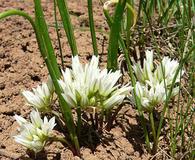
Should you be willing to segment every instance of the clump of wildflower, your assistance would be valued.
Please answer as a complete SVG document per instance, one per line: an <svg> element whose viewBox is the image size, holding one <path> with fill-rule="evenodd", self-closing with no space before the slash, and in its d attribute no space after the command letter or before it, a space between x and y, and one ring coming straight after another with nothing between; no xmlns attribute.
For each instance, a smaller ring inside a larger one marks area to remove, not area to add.
<svg viewBox="0 0 195 160"><path fill-rule="evenodd" d="M50 110L50 107L52 98L54 91L54 87L51 79L49 76L47 83L42 83L42 85L40 85L36 88L32 88L33 92L29 91L23 91L22 94L26 100L28 104L34 107L34 108L39 110L40 111L46 111Z"/></svg>
<svg viewBox="0 0 195 160"><path fill-rule="evenodd" d="M80 63L78 56L76 56L72 58L72 70L67 68L66 69L65 71L62 71L63 76L63 80L59 80L59 83L63 91L63 96L67 102L71 107L76 107L87 108L91 106L96 107L100 109L109 109L116 105L120 104L129 92L131 88L128 84L124 86L118 85L116 85L117 82L121 75L120 71L114 71L116 72L109 71L106 69L100 70L98 66L99 61L99 57L93 56L90 62L90 63L83 65Z"/></svg>
<svg viewBox="0 0 195 160"><path fill-rule="evenodd" d="M14 117L20 126L20 128L18 129L20 132L20 134L16 136L14 136L15 141L20 144L37 153L38 152L40 152L43 148L47 140L51 134L52 131L55 125L55 117L54 117L49 120L48 121L47 117L44 117L44 120L42 120L38 111L33 110L30 114L30 118L31 122L28 122L27 120L20 116L16 115Z"/></svg>
<svg viewBox="0 0 195 160"><path fill-rule="evenodd" d="M143 67L138 63L133 64L133 69L135 74L138 81L135 86L135 92L140 101L141 104L143 108L143 110L152 111L155 106L159 104L164 102L166 99L166 89L168 93L174 77L177 69L179 67L179 63L175 60L171 60L169 57L165 57L161 60L163 61L155 67L153 61L153 51L146 51L146 58L143 63ZM173 89L172 93L172 97L179 93L179 87L175 86ZM175 84L179 82L180 75L178 75L176 79ZM185 73L182 70L181 74Z"/></svg>

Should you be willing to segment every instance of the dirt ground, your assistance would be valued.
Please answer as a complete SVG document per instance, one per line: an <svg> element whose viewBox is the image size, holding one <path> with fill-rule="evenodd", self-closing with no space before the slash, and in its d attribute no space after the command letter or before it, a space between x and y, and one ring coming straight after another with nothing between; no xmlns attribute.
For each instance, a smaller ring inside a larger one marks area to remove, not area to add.
<svg viewBox="0 0 195 160"><path fill-rule="evenodd" d="M34 159L28 153L24 147L14 142L12 136L17 134L17 124L13 117L16 113L26 118L31 110L25 103L24 99L21 95L21 91L35 87L42 82L46 80L48 73L47 69L40 56L34 32L30 24L21 17L15 16L0 21L0 159L4 160L15 159ZM101 140L95 147L93 151L87 146L82 146L81 151L83 159L88 160L134 160L141 159L145 160L149 158L149 156L144 149L144 137L140 125L137 120L137 115L132 106L126 105L122 109L112 130L108 133L103 133L108 140ZM83 61L87 61L92 53L93 52L91 43L90 32L82 27L88 27L87 2L86 0L68 0L68 4L70 9L71 18L75 28L75 35L78 46L79 54ZM38 155L36 159L47 159L54 160L61 159L66 160L79 159L78 157L74 157L71 151L59 143L53 143L46 147L44 152ZM32 15L34 12L32 0L1 0L0 5L0 12L2 12L13 8L22 10ZM52 26L54 23L53 8L53 4L51 0L44 0L43 3L44 10L47 21L50 27L50 33L56 53L59 54L59 49L57 44L57 40L55 30ZM106 31L108 30L99 1L95 0L94 2L94 13L96 29L100 29ZM61 37L65 62L68 67L71 61L71 53L63 29L61 31ZM102 50L102 46L104 43L105 35L102 33L97 33L97 38L100 54L101 65L106 66L106 48Z"/></svg>

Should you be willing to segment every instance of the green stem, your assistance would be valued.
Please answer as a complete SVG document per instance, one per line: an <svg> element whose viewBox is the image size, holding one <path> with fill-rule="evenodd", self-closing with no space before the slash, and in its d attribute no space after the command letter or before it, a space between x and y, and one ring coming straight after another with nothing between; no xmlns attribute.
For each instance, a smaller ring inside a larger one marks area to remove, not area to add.
<svg viewBox="0 0 195 160"><path fill-rule="evenodd" d="M141 124L143 128L144 132L144 134L146 141L147 148L149 151L150 152L151 148L150 150L150 145L148 133L146 126L144 117L141 107L141 103L137 96L136 95L135 87L136 81L131 64L128 53L128 51L122 38L121 37L120 35L119 38L119 43L124 52L127 63L128 71L131 79L132 85L134 88L133 92L135 99L136 106L138 109L138 113L140 117L141 121ZM107 10L104 10L104 14L107 20L108 26L109 24L110 28L113 22Z"/></svg>
<svg viewBox="0 0 195 160"><path fill-rule="evenodd" d="M81 131L82 122L81 115L81 108L80 107L76 109L77 115L77 133L78 137L80 137Z"/></svg>
<svg viewBox="0 0 195 160"><path fill-rule="evenodd" d="M132 24L135 22L131 22L135 19L134 18L130 9L127 9L127 18L126 16L127 20L126 35L126 42L127 50L129 50L130 44L130 42L131 30L130 31ZM131 0L127 0L127 5L131 5Z"/></svg>
<svg viewBox="0 0 195 160"><path fill-rule="evenodd" d="M165 20L165 24L167 25L168 21L168 14L170 9L171 11L173 4L177 1L175 0L171 0L169 3L169 5L167 9L165 10L164 14L160 17L159 22L161 22L162 24L163 20Z"/></svg>
<svg viewBox="0 0 195 160"><path fill-rule="evenodd" d="M183 113L183 109L181 108L184 108L180 106L180 97L181 91L180 93L181 88L181 84L180 82L179 84L179 92L177 102L177 106L176 104L177 108L176 113L175 127L173 127L173 123L174 124L172 119L170 115L170 111L168 112L169 114L168 114L170 129L170 137L171 145L170 143L171 147L171 156L174 157L176 152L177 145L176 144L176 140L178 135L177 131L179 127L178 122L179 124L179 118L181 121L182 117L183 114L180 113ZM181 71L180 73L180 81L181 83ZM169 108L167 109L171 110ZM188 108L187 111L188 113Z"/></svg>
<svg viewBox="0 0 195 160"><path fill-rule="evenodd" d="M66 102L61 94L61 89L58 83L58 79L60 78L60 74L58 66L57 68L53 65L54 61L57 64L54 52L54 50L51 43L51 39L50 39L46 23L44 18L43 11L42 9L40 0L34 0L35 7L36 21L38 23L35 23L39 26L38 29L39 34L42 39L43 46L45 45L46 50L48 54L46 55L49 56L44 59L46 60L48 59L52 62L48 64L47 64L49 72L53 81L56 93L58 96L61 110L65 120L68 130L70 134L70 137L72 141L75 145L77 151L79 154L79 146L78 139L76 133L75 125L73 119L71 109Z"/></svg>
<svg viewBox="0 0 195 160"><path fill-rule="evenodd" d="M70 107L67 104L61 94L61 90L57 80L58 79L60 75L58 71L56 73L55 70L52 68L54 67L52 62L51 56L48 56L47 53L48 50L46 50L46 43L44 43L44 38L41 31L37 20L37 23L35 23L31 17L27 14L26 13L19 10L11 10L0 13L0 19L6 18L6 17L14 15L18 15L23 17L28 20L31 24L35 32L39 47L41 53L45 61L50 75L54 84L55 88L55 90L59 98L60 102L61 109L65 119L67 125L68 131L69 129L70 136L76 147L77 151L79 151L79 145L75 130L75 128L74 124ZM36 4L41 2L39 0L35 0L36 6L38 5ZM41 18L41 16L37 16L40 18ZM49 53L51 53L50 51Z"/></svg>
<svg viewBox="0 0 195 160"><path fill-rule="evenodd" d="M121 22L123 17L124 9L126 4L126 0L119 0L119 1L116 7L114 15L113 22L110 27L111 28L110 31L109 41L108 50L108 54L107 67L109 70L113 70L113 71L117 69L117 63L118 47L118 41L121 29Z"/></svg>
<svg viewBox="0 0 195 160"><path fill-rule="evenodd" d="M167 96L163 110L161 116L158 129L157 132L157 139L159 138L161 131L162 125L164 118L164 116L166 112L167 106L168 108L168 103L171 97L172 91L173 90L176 79L182 68L185 62L187 61L191 54L195 49L195 44L190 50L188 53L189 54L186 54L182 61L179 63L179 67L177 69L173 79L172 82L170 89Z"/></svg>
<svg viewBox="0 0 195 160"><path fill-rule="evenodd" d="M103 131L103 127L104 117L105 113L104 115L104 110L101 110L100 114L99 123L99 131L103 132L101 131Z"/></svg>
<svg viewBox="0 0 195 160"><path fill-rule="evenodd" d="M43 39L40 33L39 27L30 16L26 13L22 11L18 10L17 10L13 9L15 10L4 11L6 12L0 13L0 19L2 19L10 16L17 15L21 16L28 20L31 24L35 32L39 47L42 56L45 61L51 76L51 77L55 77L55 74L53 69L52 64L50 60L47 56L47 54L44 43L43 44Z"/></svg>
<svg viewBox="0 0 195 160"><path fill-rule="evenodd" d="M39 33L39 28L35 23L33 19L26 13L22 11L13 9L14 10L10 10L0 13L0 19L7 18L7 17L16 15L21 16L28 20L32 26L34 31L35 31L36 37L38 42L39 48L41 51L42 56L46 61L46 62L46 63L50 63L51 62L47 62L48 61L50 60L48 59L47 58L47 54L45 50L45 47L42 42L42 39Z"/></svg>
<svg viewBox="0 0 195 160"><path fill-rule="evenodd" d="M34 0L35 8L35 22L38 26L38 29L41 31L39 32L41 36L43 41L44 41L45 49L47 53L47 57L45 58L47 58L51 61L52 67L55 73L57 78L60 78L60 74L61 75L59 70L57 62L54 51L52 44L51 39L48 32L48 28L46 23L44 17L42 9L40 0Z"/></svg>
<svg viewBox="0 0 195 160"><path fill-rule="evenodd" d="M64 70L65 69L63 57L62 49L60 37L59 30L58 22L57 18L57 14L56 7L57 9L56 4L56 0L54 0L54 13L55 23L55 27L57 35L59 49L61 61L62 69Z"/></svg>
<svg viewBox="0 0 195 160"><path fill-rule="evenodd" d="M0 19L2 19L10 16L17 15L21 16L28 20L31 24L34 30L36 31L36 27L33 19L26 13L22 11L14 9L13 9L0 13Z"/></svg>
<svg viewBox="0 0 195 160"><path fill-rule="evenodd" d="M89 22L91 34L93 47L94 54L97 56L98 55L98 51L96 39L96 36L94 24L93 11L93 9L92 0L88 0L88 8Z"/></svg>
<svg viewBox="0 0 195 160"><path fill-rule="evenodd" d="M152 151L154 155L155 153L156 155L157 149L158 141L157 143L158 140L156 138L156 133L154 119L153 115L153 111L151 111L149 115L150 122L152 131L153 139L153 144L154 142L153 147Z"/></svg>
<svg viewBox="0 0 195 160"><path fill-rule="evenodd" d="M71 22L70 16L68 11L67 2L66 0L56 0L57 2L57 3L61 17L64 28L65 31L67 36L68 40L73 56L77 55L78 53L76 42L74 35L73 28Z"/></svg>

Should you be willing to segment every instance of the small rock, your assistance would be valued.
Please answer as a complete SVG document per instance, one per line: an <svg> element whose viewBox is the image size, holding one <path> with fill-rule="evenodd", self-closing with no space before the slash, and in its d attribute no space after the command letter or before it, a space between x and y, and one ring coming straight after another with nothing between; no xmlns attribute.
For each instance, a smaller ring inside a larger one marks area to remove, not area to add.
<svg viewBox="0 0 195 160"><path fill-rule="evenodd" d="M1 90L5 89L5 85L6 86L4 82L0 82L0 90Z"/></svg>
<svg viewBox="0 0 195 160"><path fill-rule="evenodd" d="M0 52L0 58L5 58L5 53L4 52Z"/></svg>
<svg viewBox="0 0 195 160"><path fill-rule="evenodd" d="M10 67L9 71L12 73L16 72L15 71L13 67Z"/></svg>

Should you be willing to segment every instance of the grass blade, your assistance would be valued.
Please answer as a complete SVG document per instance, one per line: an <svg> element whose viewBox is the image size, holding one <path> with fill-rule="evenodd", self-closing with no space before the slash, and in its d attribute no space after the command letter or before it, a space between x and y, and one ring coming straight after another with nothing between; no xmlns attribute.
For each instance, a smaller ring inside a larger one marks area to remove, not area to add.
<svg viewBox="0 0 195 160"><path fill-rule="evenodd" d="M127 5L126 3L127 9L127 18L126 16L127 20L126 33L126 45L128 50L130 46L129 47L130 43L131 29L136 23L136 17L137 19L136 14L136 13L132 6L132 4L131 0L127 0Z"/></svg>
<svg viewBox="0 0 195 160"><path fill-rule="evenodd" d="M158 21L162 23L164 20L166 25L167 24L169 19L168 14L170 10L171 10L173 6L176 1L177 0L171 0L169 3L168 8L167 8L162 16L161 18L160 16L160 21Z"/></svg>
<svg viewBox="0 0 195 160"><path fill-rule="evenodd" d="M98 55L98 51L96 39L96 36L94 24L93 11L93 9L92 0L88 0L88 8L89 22L91 34L93 47L94 54L97 56Z"/></svg>
<svg viewBox="0 0 195 160"><path fill-rule="evenodd" d="M146 126L144 117L143 113L141 109L141 103L139 99L137 97L135 91L135 90L134 88L134 92L136 107L138 108L138 112L141 120L141 124L143 128L144 134L144 135L146 142L147 148L149 151L150 153L150 145L148 132ZM126 60L127 62L127 66L130 78L131 78L132 86L135 88L136 81L135 77L133 73L133 69L129 58L128 51L123 40L121 36L119 34L119 43L121 48L122 48L125 55ZM109 14L107 10L104 10L104 14L106 18L108 24L110 28L111 28L113 21L111 17L110 18Z"/></svg>
<svg viewBox="0 0 195 160"><path fill-rule="evenodd" d="M171 97L171 96L174 86L176 79L182 68L184 64L189 58L195 49L195 44L190 50L188 53L189 54L186 54L180 63L178 68L177 69L172 82L171 86L166 99L162 114L160 119L159 126L157 132L157 139L159 138L161 131L162 125L164 118L164 116L166 112L167 106L168 108L168 103Z"/></svg>
<svg viewBox="0 0 195 160"><path fill-rule="evenodd" d="M58 7L61 17L64 28L65 31L67 36L68 40L72 53L73 56L77 55L78 53L76 42L73 31L73 28L71 22L70 16L69 14L66 0L56 0L57 2Z"/></svg>
<svg viewBox="0 0 195 160"><path fill-rule="evenodd" d="M57 17L57 11L56 0L54 0L54 12L55 26L56 31L57 35L59 49L61 61L62 68L64 71L65 67L64 64L63 55L61 43L60 37L59 28Z"/></svg>
<svg viewBox="0 0 195 160"><path fill-rule="evenodd" d="M56 58L54 52L53 46L52 45L51 40L49 36L47 25L44 19L44 17L41 6L40 4L41 4L40 0L34 0L35 8L35 13L36 19L35 17L35 22L38 26L39 30L40 28L40 33L42 33L42 37L44 41L45 47L47 54L48 57L45 58L49 58L51 61L53 69L58 79L59 77L60 79L60 72L58 67Z"/></svg>
<svg viewBox="0 0 195 160"><path fill-rule="evenodd" d="M70 134L70 137L74 144L76 148L77 152L79 152L79 146L78 139L76 135L76 131L72 115L71 109L66 102L62 96L60 87L58 83L58 79L60 78L60 73L56 72L55 71L53 67L54 67L52 63L53 59L50 59L54 57L55 57L54 52L48 32L46 23L44 18L43 11L41 5L40 0L34 0L35 6L35 10L36 18L38 26L38 31L41 36L43 40L42 42L45 44L45 47L47 51L47 53L48 59L47 57L45 58L50 60L52 62L48 64L49 74L50 72L50 74L55 87L55 90L57 94L59 99L60 105L68 130ZM56 58L55 59L56 61Z"/></svg>
<svg viewBox="0 0 195 160"><path fill-rule="evenodd" d="M113 25L112 23L109 39L108 53L107 68L110 70L116 70L117 68L117 62L118 46L119 46L118 43L120 33L121 29L121 23L124 11L125 6L126 4L126 0L119 0L119 1L116 7L113 20Z"/></svg>

